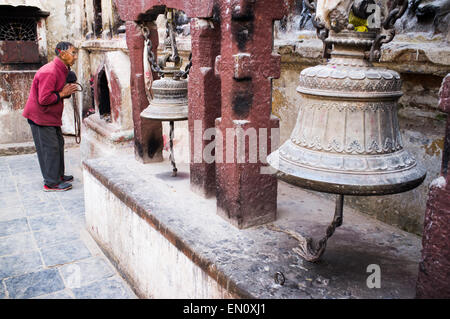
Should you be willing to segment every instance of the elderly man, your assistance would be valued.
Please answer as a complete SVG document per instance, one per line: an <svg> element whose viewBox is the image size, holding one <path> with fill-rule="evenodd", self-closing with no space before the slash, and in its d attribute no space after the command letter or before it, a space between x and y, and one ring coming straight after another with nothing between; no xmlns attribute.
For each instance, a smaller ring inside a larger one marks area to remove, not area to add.
<svg viewBox="0 0 450 319"><path fill-rule="evenodd" d="M40 167L44 180L44 191L65 191L71 189L72 185L69 182L73 181L73 176L68 175L64 175L64 139L61 131L63 107L63 99L71 96L77 89L76 84L66 84L66 78L70 68L75 62L77 58L77 50L70 42L61 42L57 44L55 51L56 55L53 61L45 65L38 70L33 80L28 100L25 107L22 115L27 118L30 125L37 152L38 159Z"/></svg>

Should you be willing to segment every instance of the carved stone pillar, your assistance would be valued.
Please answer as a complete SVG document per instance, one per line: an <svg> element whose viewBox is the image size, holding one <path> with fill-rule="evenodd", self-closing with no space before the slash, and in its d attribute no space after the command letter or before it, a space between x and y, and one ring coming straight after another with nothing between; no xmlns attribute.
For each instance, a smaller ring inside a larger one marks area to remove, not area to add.
<svg viewBox="0 0 450 319"><path fill-rule="evenodd" d="M191 20L192 66L189 77L189 122L191 158L190 171L190 175L191 189L196 192L207 197L214 196L216 192L215 163L210 161L202 155L206 147L209 144L214 142L208 139L212 136L204 136L205 131L215 127L215 119L220 116L220 78L215 76L214 69L215 58L220 54L220 33L219 26L208 19L199 19L195 18Z"/></svg>
<svg viewBox="0 0 450 319"><path fill-rule="evenodd" d="M278 120L271 116L271 97L272 79L280 76L280 55L273 55L273 20L283 17L283 6L278 2L267 0L256 1L252 0L240 0L238 1L221 1L221 28L222 32L221 55L216 64L216 70L221 76L222 105L221 116L216 122L217 133L223 137L223 152L216 150L217 206L217 213L239 228L244 228L272 221L276 219L277 181L274 175L261 173L265 165L265 155L271 152L271 129L279 127ZM240 145L245 147L243 153L239 154L237 150ZM246 142L240 142L246 135L251 136ZM268 151L268 153L261 155L259 151ZM241 158L245 153L245 161ZM257 155L255 160L255 146Z"/></svg>
<svg viewBox="0 0 450 319"><path fill-rule="evenodd" d="M436 179L431 183L425 216L424 227L422 242L423 246L422 253L422 257L419 267L419 271L416 294L416 298L441 298L446 299L450 298L450 176L449 172L450 168L450 116L447 119L444 149L442 159L441 176ZM448 114L450 114L450 73L444 79L440 92L440 109Z"/></svg>
<svg viewBox="0 0 450 319"><path fill-rule="evenodd" d="M162 129L162 125L160 121L144 119L140 117L140 113L148 106L149 102L146 96L145 91L144 66L143 61L144 38L139 28L135 22L126 21L126 38L131 65L131 77L130 82L133 114L135 154L137 160L144 163L155 162L159 162L163 160L162 153L163 146ZM155 25L151 23L150 30L151 39L152 43L158 43L158 33ZM157 49L155 44L154 51Z"/></svg>

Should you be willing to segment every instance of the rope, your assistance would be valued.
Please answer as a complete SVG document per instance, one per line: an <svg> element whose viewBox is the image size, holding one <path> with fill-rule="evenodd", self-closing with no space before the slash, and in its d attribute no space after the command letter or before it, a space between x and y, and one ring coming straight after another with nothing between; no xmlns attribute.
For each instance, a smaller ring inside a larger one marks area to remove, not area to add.
<svg viewBox="0 0 450 319"><path fill-rule="evenodd" d="M299 247L293 248L293 251L300 255L301 257L310 262L317 262L325 251L328 239L334 234L336 228L342 225L343 199L343 195L338 195L336 202L335 214L332 223L328 227L326 231L326 235L316 243L310 238L305 237L298 233L294 231L288 230L284 230L272 224L267 225L266 227L271 230L285 233L295 239L299 242Z"/></svg>
<svg viewBox="0 0 450 319"><path fill-rule="evenodd" d="M73 100L74 118L74 124L75 136L75 140L77 144L80 144L81 140L81 133L80 116L78 107L76 101L75 96L73 96Z"/></svg>

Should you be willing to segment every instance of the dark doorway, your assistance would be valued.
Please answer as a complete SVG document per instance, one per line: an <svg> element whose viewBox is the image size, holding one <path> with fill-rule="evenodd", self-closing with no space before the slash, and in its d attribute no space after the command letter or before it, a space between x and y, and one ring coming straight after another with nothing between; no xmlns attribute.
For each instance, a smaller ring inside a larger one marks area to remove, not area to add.
<svg viewBox="0 0 450 319"><path fill-rule="evenodd" d="M99 72L98 77L98 92L99 112L100 118L104 119L108 122L111 122L111 118L110 113L111 115L110 97L108 83L105 70L103 69Z"/></svg>

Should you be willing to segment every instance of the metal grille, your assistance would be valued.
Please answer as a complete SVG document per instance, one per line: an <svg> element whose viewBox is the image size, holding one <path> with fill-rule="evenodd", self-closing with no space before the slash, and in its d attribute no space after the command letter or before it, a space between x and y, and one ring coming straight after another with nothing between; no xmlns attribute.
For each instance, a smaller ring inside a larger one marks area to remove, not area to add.
<svg viewBox="0 0 450 319"><path fill-rule="evenodd" d="M0 17L0 41L36 41L37 35L36 21L35 18L21 17Z"/></svg>

